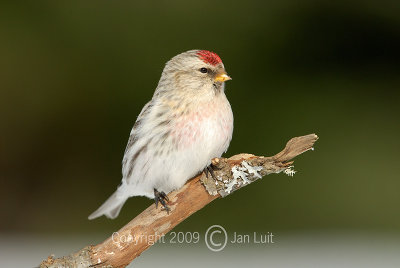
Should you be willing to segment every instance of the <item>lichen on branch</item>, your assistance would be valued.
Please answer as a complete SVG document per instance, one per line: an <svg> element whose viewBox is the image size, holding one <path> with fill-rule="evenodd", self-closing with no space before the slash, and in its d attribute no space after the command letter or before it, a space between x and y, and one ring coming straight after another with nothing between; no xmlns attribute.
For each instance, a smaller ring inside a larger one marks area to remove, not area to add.
<svg viewBox="0 0 400 268"><path fill-rule="evenodd" d="M287 144L283 151L272 157L257 156L250 154L242 154L236 155L228 159L222 158L213 159L212 163L216 170L214 172L216 179L203 175L200 179L206 188L210 195L219 195L224 197L248 184L260 179L264 176L273 173L278 173L283 172L289 176L293 176L296 172L293 168L293 161L290 161L296 156L308 150L313 150L313 145L318 138L315 134L311 134L305 136L293 138Z"/></svg>

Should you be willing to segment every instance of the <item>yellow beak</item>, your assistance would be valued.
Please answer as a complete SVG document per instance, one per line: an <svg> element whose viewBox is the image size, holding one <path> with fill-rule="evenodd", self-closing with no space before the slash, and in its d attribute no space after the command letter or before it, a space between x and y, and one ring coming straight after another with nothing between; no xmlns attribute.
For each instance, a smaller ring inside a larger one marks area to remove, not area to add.
<svg viewBox="0 0 400 268"><path fill-rule="evenodd" d="M229 76L228 76L226 72L222 72L222 73L217 74L215 78L213 79L217 82L224 82L228 80L229 80L233 79Z"/></svg>

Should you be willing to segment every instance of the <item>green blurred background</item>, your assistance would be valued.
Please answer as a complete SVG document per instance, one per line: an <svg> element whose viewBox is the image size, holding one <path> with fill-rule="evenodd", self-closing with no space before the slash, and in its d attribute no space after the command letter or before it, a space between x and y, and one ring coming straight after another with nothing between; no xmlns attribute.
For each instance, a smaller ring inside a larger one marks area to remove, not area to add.
<svg viewBox="0 0 400 268"><path fill-rule="evenodd" d="M115 190L121 179L121 161L131 128L142 107L152 96L165 62L178 53L195 48L212 50L219 54L233 80L227 83L226 92L233 109L235 120L234 134L227 156L243 152L269 156L279 152L291 137L314 133L320 137L313 151L300 156L295 163L296 174L293 179L284 175L272 175L206 207L181 224L177 230L204 231L212 224L221 224L229 231L272 231L280 234L311 231L382 232L398 236L400 232L399 104L400 70L400 4L395 1L228 1L52 1L2 2L0 7L0 180L0 234L44 234L48 235L101 234L104 238L122 226L153 202L140 196L129 200L116 220L100 219L88 222L87 217Z"/></svg>

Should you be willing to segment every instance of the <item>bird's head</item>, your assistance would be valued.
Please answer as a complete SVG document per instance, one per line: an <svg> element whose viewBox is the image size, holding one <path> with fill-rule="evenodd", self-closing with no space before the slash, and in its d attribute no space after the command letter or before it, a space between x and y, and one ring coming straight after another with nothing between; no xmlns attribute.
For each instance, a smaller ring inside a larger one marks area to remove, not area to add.
<svg viewBox="0 0 400 268"><path fill-rule="evenodd" d="M166 83L173 83L175 90L190 91L195 91L199 93L202 91L212 91L216 93L223 91L223 86L224 82L231 79L227 74L221 59L216 53L205 50L190 50L174 57L166 64L160 82L159 86Z"/></svg>

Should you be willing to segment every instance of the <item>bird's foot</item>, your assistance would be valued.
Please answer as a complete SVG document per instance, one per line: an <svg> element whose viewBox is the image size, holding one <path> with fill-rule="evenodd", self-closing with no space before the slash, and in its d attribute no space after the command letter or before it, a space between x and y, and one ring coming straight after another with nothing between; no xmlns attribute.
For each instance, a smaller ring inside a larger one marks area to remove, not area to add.
<svg viewBox="0 0 400 268"><path fill-rule="evenodd" d="M210 174L211 176L215 181L217 179L213 169L213 165L211 163L210 165L206 167L203 171L208 179L209 177Z"/></svg>
<svg viewBox="0 0 400 268"><path fill-rule="evenodd" d="M166 210L169 215L170 209L166 204L169 200L168 197L163 191L159 192L158 190L154 188L154 199L156 208L158 208L158 203L160 202L163 207L162 210Z"/></svg>

